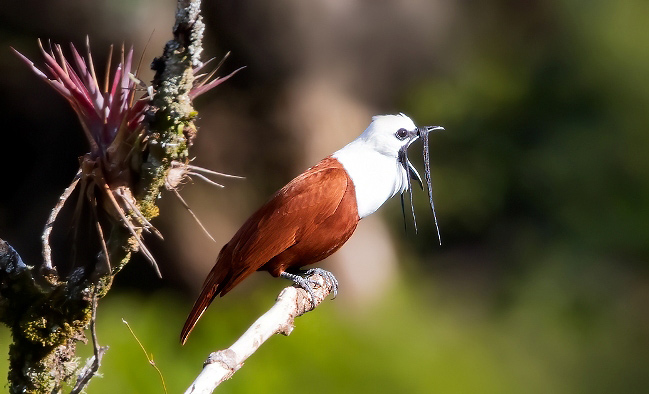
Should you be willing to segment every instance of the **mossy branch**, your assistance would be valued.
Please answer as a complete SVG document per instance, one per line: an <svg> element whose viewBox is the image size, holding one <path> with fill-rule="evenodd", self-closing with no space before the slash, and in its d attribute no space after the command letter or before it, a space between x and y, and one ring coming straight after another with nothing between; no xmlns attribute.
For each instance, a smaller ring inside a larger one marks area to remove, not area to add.
<svg viewBox="0 0 649 394"><path fill-rule="evenodd" d="M148 114L150 135L148 156L142 166L142 181L137 193L140 209L149 218L156 216L158 212L155 202L161 188L165 183L172 161L186 162L188 158L188 148L192 145L196 132L196 128L193 122L197 114L193 107L190 97L190 92L194 84L194 68L200 66L199 56L202 51L202 41L204 26L200 12L200 1L179 0L174 29L174 38L166 43L162 56L155 59L151 66L156 72L153 82L155 92Z"/></svg>
<svg viewBox="0 0 649 394"><path fill-rule="evenodd" d="M188 163L188 150L197 131L193 121L196 116L189 94L194 84L193 68L199 65L204 26L200 14L200 1L179 0L173 32L175 37L165 45L163 54L153 62L152 67L156 72L153 87L155 93L149 105L142 131L131 139L119 140L124 146L111 146L101 157L94 153L85 156L82 163L79 192L86 194L91 203L103 247L97 255L96 259L76 268L66 277L59 276L49 254L49 235L56 213L48 225L44 239L46 262L37 267L25 264L10 245L0 239L0 320L11 329L13 340L10 351L9 390L15 393L45 393L60 392L65 385L72 387L79 368L75 354L77 341L87 342L85 332L89 327L93 317L93 302L105 295L110 288L114 277L129 260L131 255L144 247L141 237L142 231L151 227L148 221L160 214L156 202L162 187L169 184L167 179L172 162ZM109 225L102 227L98 218L100 214ZM129 156L136 145L141 148L133 155ZM56 85L56 89L65 94L65 90ZM86 371L84 377L86 384L89 379ZM117 164L115 157L125 160ZM122 198L116 203L115 194ZM115 164L122 165L115 170Z"/></svg>

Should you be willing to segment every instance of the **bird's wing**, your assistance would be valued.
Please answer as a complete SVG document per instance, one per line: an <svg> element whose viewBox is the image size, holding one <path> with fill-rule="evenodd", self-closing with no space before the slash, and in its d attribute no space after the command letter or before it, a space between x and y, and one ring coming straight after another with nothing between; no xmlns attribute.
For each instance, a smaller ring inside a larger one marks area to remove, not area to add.
<svg viewBox="0 0 649 394"><path fill-rule="evenodd" d="M348 187L349 178L343 168L333 158L327 158L294 179L279 191L247 220L221 251L214 266L204 282L202 291L192 308L181 334L181 341L184 342L198 320L218 293L222 296L248 276L260 268L267 262L296 243L319 224L335 213Z"/></svg>
<svg viewBox="0 0 649 394"><path fill-rule="evenodd" d="M222 285L224 294L246 277L263 266L267 262L296 243L315 228L319 224L335 213L347 189L348 176L341 167L320 167L316 166L296 178L279 191L246 222L233 238L228 245L232 244L230 267L231 280Z"/></svg>

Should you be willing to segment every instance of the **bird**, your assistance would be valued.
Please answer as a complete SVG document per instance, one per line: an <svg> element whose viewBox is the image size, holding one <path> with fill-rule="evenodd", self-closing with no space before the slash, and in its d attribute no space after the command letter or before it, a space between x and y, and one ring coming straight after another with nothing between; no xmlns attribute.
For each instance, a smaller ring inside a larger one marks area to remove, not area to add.
<svg viewBox="0 0 649 394"><path fill-rule="evenodd" d="M337 251L353 234L360 220L372 214L397 193L403 193L410 188L410 182L413 177L422 185L421 178L407 158L406 149L421 136L427 143L427 132L444 128L437 126L417 127L407 115L402 113L394 115L379 115L372 117L371 123L357 138L296 177L278 191L245 221L229 242L223 246L182 329L180 339L184 343L200 318L217 295L223 296L255 271L268 271L272 276L290 279L308 292L313 300L314 295L307 275L318 273L331 282L335 298L338 284L332 273L319 268L304 271L300 268L320 261ZM427 166L427 181L431 177Z"/></svg>

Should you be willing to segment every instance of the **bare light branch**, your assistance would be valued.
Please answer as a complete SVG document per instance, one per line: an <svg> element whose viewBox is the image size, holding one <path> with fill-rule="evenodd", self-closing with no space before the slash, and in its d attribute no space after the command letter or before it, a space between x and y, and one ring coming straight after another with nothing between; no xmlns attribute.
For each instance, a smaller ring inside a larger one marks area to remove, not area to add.
<svg viewBox="0 0 649 394"><path fill-rule="evenodd" d="M272 308L255 321L241 337L229 348L212 353L205 362L202 371L184 394L201 394L212 393L220 383L230 378L257 349L267 340L275 334L290 335L294 327L294 319L313 309L323 301L332 290L332 284L317 273L308 278L313 284L313 288L316 298L313 305L310 297L306 290L295 286L290 286L282 290Z"/></svg>

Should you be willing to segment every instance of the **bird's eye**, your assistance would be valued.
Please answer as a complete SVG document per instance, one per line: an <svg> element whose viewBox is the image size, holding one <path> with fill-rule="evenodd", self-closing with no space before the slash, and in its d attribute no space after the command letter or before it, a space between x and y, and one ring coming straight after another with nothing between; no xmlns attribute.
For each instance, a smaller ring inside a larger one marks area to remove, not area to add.
<svg viewBox="0 0 649 394"><path fill-rule="evenodd" d="M405 139L408 135L408 131L404 128L400 128L395 134L398 139L401 140Z"/></svg>

